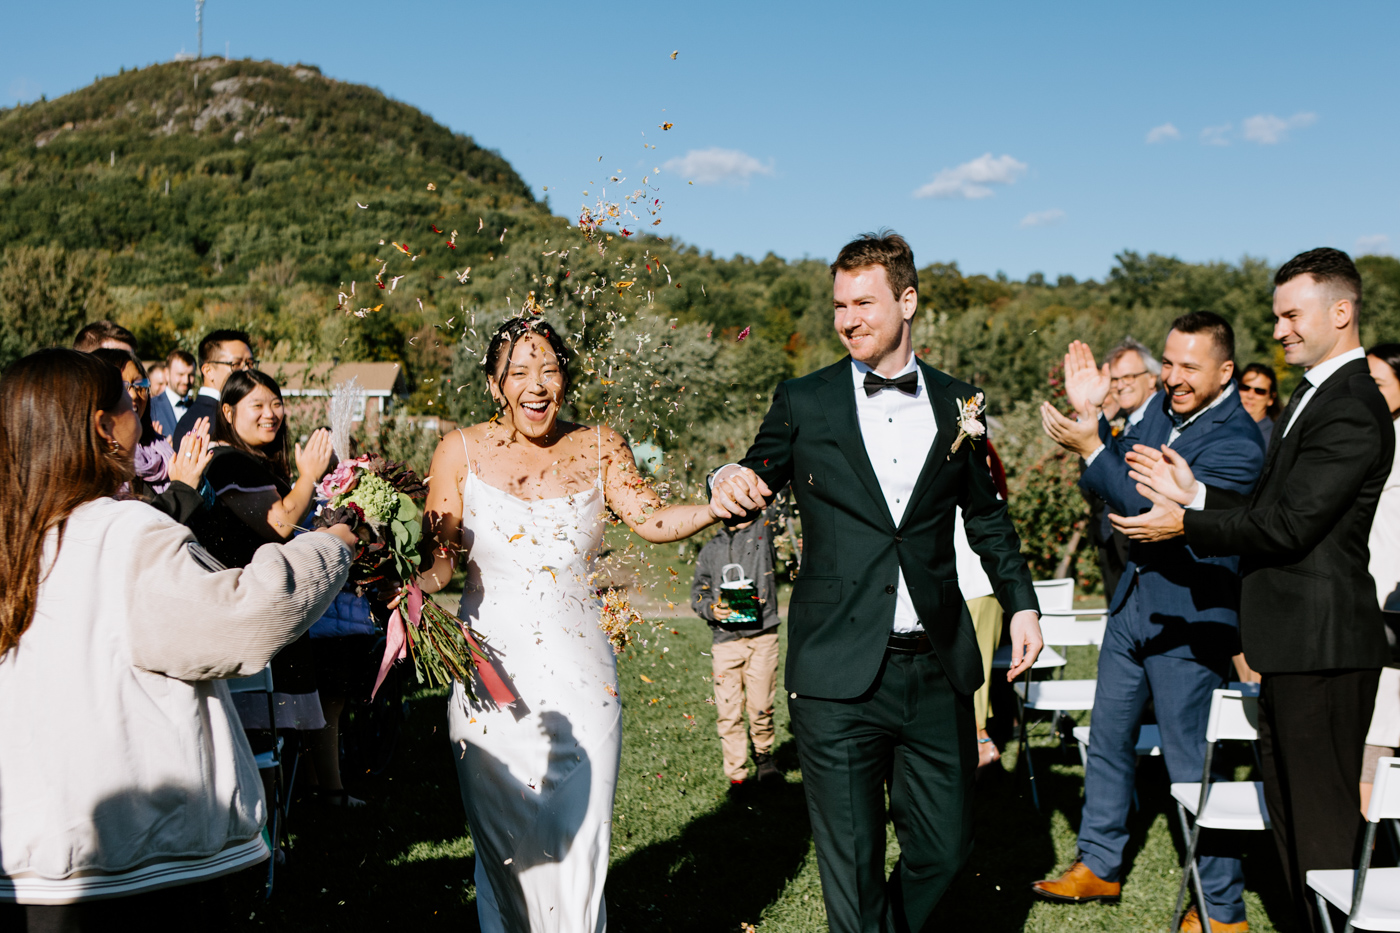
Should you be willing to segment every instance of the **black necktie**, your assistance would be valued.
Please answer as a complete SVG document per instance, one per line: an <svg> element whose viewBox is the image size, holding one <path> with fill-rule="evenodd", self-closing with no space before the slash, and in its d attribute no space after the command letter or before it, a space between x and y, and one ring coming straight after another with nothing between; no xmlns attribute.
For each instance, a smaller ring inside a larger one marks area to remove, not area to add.
<svg viewBox="0 0 1400 933"><path fill-rule="evenodd" d="M1291 419L1303 400L1314 387L1305 377L1291 397L1280 416L1279 421L1275 424L1281 429L1280 436L1287 432Z"/></svg>
<svg viewBox="0 0 1400 933"><path fill-rule="evenodd" d="M872 396L882 389L888 387L893 387L911 396L917 394L918 376L916 370L888 380L872 371L865 374L863 385L867 396Z"/></svg>

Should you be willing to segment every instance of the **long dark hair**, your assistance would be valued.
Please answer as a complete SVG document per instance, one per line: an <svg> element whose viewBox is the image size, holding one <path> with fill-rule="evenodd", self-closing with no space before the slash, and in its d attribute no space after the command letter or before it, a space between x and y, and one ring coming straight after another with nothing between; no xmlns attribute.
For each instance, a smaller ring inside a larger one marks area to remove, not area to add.
<svg viewBox="0 0 1400 933"><path fill-rule="evenodd" d="M92 355L114 366L120 374L128 363L134 364L142 379L149 379L148 371L134 353L120 348L103 347L90 351ZM151 414L151 396L148 388L145 408L141 416L142 432L139 442L143 447L157 441L161 437L155 430ZM174 425L169 425L168 429L173 436Z"/></svg>
<svg viewBox="0 0 1400 933"><path fill-rule="evenodd" d="M1266 415L1271 419L1277 419L1282 409L1279 397L1277 376L1274 369L1266 364L1256 362L1246 365L1239 375L1240 384L1243 385L1243 378L1251 373L1261 375L1268 379L1274 398L1266 410Z"/></svg>
<svg viewBox="0 0 1400 933"><path fill-rule="evenodd" d="M285 417L272 442L260 448L252 447L240 437L225 412L224 405L236 408L239 402L258 387L268 388L279 401L282 397L279 383L272 377L258 370L239 370L230 374L222 389L218 413L213 432L213 440L225 443L267 463L278 478L290 483L290 474L287 457L287 421Z"/></svg>
<svg viewBox="0 0 1400 933"><path fill-rule="evenodd" d="M544 338L557 357L564 379L564 394L568 393L569 383L568 364L572 355L563 340L549 323L542 318L516 317L505 321L499 326L490 341L483 357L483 367L487 375L495 379L498 384L518 342L528 335L533 334Z"/></svg>
<svg viewBox="0 0 1400 933"><path fill-rule="evenodd" d="M18 360L0 378L0 581L0 657L17 646L33 619L41 577L41 564L48 530L57 527L59 549L69 514L83 503L112 494L130 477L131 465L98 434L93 414L117 410L126 391L114 367L85 353L67 349L45 349Z"/></svg>

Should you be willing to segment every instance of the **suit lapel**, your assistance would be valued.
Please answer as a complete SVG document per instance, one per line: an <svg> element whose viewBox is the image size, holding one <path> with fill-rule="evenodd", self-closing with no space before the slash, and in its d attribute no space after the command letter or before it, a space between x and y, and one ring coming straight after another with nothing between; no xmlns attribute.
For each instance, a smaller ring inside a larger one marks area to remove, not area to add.
<svg viewBox="0 0 1400 933"><path fill-rule="evenodd" d="M833 436L852 469L889 526L894 525L883 491L875 474L864 444L857 413L854 384L852 380L850 361L848 357L843 365L834 366L827 382L820 392L824 411Z"/></svg>
<svg viewBox="0 0 1400 933"><path fill-rule="evenodd" d="M957 401L948 390L949 376L916 359L917 364L923 375L929 402L934 412L937 429L934 439L904 513L905 520L915 513L922 497L931 487L937 474L944 464L948 462L953 439L957 434Z"/></svg>

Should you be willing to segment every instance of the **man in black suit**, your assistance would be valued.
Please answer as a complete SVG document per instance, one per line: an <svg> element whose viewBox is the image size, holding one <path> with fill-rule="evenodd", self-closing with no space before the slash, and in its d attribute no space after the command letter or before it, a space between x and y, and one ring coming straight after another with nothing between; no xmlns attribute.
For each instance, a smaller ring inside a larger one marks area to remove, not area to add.
<svg viewBox="0 0 1400 933"><path fill-rule="evenodd" d="M1318 929L1305 878L1308 870L1353 868L1363 834L1359 791L1364 739L1388 649L1369 565L1368 537L1377 502L1393 461L1395 439L1389 411L1369 372L1359 334L1362 280L1347 254L1323 247L1299 255L1280 268L1274 279L1275 338L1282 343L1287 361L1307 371L1275 427L1262 475L1252 496L1242 497L1197 483L1188 466L1172 452L1140 448L1131 457L1154 509L1137 518L1114 519L1115 526L1137 540L1157 540L1183 533L1194 552L1205 555L1241 554L1241 636L1247 664L1262 674L1259 733L1266 804L1301 924Z"/></svg>
<svg viewBox="0 0 1400 933"><path fill-rule="evenodd" d="M170 441L177 450L185 434L189 432L199 418L209 418L211 435L218 416L220 395L223 385L234 370L257 368L259 361L254 358L250 345L250 337L246 332L235 330L215 330L204 337L199 346L200 369L203 382L195 399L180 418Z"/></svg>
<svg viewBox="0 0 1400 933"><path fill-rule="evenodd" d="M798 501L806 545L790 608L786 680L830 927L835 932L920 929L971 850L971 786L978 758L971 696L983 680L978 644L956 577L954 535L957 507L963 511L967 535L1011 617L1013 664L1008 680L1030 668L1041 648L1035 592L1016 534L987 467L978 390L914 359L910 331L919 293L912 251L900 236L866 235L844 247L833 264L835 328L851 356L807 376L782 383L745 459L715 472L711 496L719 511L737 520L753 515L789 483ZM887 883L884 874L887 780L890 812L902 854Z"/></svg>

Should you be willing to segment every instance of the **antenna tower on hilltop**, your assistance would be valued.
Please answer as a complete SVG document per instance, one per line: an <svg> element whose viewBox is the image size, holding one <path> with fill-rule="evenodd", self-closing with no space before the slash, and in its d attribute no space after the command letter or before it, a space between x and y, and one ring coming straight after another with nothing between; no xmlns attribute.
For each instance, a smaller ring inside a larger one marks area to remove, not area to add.
<svg viewBox="0 0 1400 933"><path fill-rule="evenodd" d="M203 57L202 48L203 33L202 12L204 6L205 0L195 0L197 32L198 37L197 42L197 58L201 61Z"/></svg>

